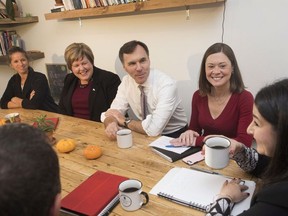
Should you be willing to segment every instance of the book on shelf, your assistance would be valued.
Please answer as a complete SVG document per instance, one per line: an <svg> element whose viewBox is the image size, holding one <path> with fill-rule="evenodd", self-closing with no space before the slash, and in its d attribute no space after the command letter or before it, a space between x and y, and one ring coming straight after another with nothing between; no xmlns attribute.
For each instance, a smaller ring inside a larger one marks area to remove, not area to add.
<svg viewBox="0 0 288 216"><path fill-rule="evenodd" d="M55 6L51 9L51 13L58 12L66 11L65 10L65 6L64 5L62 6Z"/></svg>
<svg viewBox="0 0 288 216"><path fill-rule="evenodd" d="M119 196L118 187L121 182L128 179L128 178L121 176L104 172L102 171L97 171L82 183L70 193L62 199L60 212L70 215L87 215L91 216L102 215L106 215L113 208L119 203Z"/></svg>
<svg viewBox="0 0 288 216"><path fill-rule="evenodd" d="M200 171L186 168L175 167L170 170L152 189L150 193L166 199L176 203L190 207L200 211L206 212L207 207L215 200L215 197L220 191L224 182L227 180L231 180L232 178L214 172L214 174L208 173L204 170ZM232 210L231 215L237 215L248 209L250 206L251 199L255 190L256 185L254 181L248 180L242 180L242 184L249 186L247 192L250 193L249 197L240 202L235 204Z"/></svg>
<svg viewBox="0 0 288 216"><path fill-rule="evenodd" d="M153 152L157 153L157 154L170 162L174 162L188 156L197 152L201 151L202 148L198 146L186 147L187 146L177 147L173 147L170 142L173 138L165 136L162 136L160 137L148 145L151 147L151 148Z"/></svg>

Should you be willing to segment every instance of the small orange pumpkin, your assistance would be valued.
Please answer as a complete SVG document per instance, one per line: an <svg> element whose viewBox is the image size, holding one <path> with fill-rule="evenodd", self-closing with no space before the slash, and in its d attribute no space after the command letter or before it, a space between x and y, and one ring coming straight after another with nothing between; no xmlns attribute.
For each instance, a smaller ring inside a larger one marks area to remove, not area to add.
<svg viewBox="0 0 288 216"><path fill-rule="evenodd" d="M102 155L102 151L100 147L93 145L89 145L83 150L83 154L86 159L94 159L98 158Z"/></svg>
<svg viewBox="0 0 288 216"><path fill-rule="evenodd" d="M7 122L7 120L3 118L1 118L0 121L0 126L5 125Z"/></svg>
<svg viewBox="0 0 288 216"><path fill-rule="evenodd" d="M75 140L67 138L65 139L61 139L57 142L56 147L57 150L62 153L66 153L70 152L74 150L76 146L76 144Z"/></svg>

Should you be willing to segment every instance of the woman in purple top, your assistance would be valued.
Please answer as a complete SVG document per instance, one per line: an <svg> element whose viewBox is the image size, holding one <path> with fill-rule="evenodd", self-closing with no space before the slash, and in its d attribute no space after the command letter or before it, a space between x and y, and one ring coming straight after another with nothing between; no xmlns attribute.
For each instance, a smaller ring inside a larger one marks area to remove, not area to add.
<svg viewBox="0 0 288 216"><path fill-rule="evenodd" d="M203 141L207 135L223 135L245 144L246 146L251 147L253 137L247 133L246 129L252 120L253 96L251 93L246 90L244 85L234 52L228 45L221 43L215 43L206 50L201 65L199 81L199 89L194 94L192 100L192 111L189 130L181 134L179 138L172 140L171 143L175 145L186 145L190 146L195 145L199 146L203 145Z"/></svg>

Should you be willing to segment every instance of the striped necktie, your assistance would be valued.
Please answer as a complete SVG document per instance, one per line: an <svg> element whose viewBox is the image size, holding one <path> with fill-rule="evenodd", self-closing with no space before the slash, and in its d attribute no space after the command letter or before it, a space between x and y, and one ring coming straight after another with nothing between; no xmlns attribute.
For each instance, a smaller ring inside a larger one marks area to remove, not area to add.
<svg viewBox="0 0 288 216"><path fill-rule="evenodd" d="M147 105L146 96L144 90L144 86L139 85L140 92L141 92L140 96L141 112L142 116L142 120L144 120L146 117L148 113Z"/></svg>

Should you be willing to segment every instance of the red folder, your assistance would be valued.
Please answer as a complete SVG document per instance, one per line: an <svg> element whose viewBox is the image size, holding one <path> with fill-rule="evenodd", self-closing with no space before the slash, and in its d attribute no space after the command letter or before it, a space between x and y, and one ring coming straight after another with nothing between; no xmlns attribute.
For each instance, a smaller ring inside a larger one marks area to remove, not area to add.
<svg viewBox="0 0 288 216"><path fill-rule="evenodd" d="M98 171L91 176L65 197L61 200L61 207L66 213L70 211L77 214L78 213L81 215L87 215L92 216L97 215L117 197L118 197L118 187L121 182L128 179L128 178L121 176L100 171Z"/></svg>

